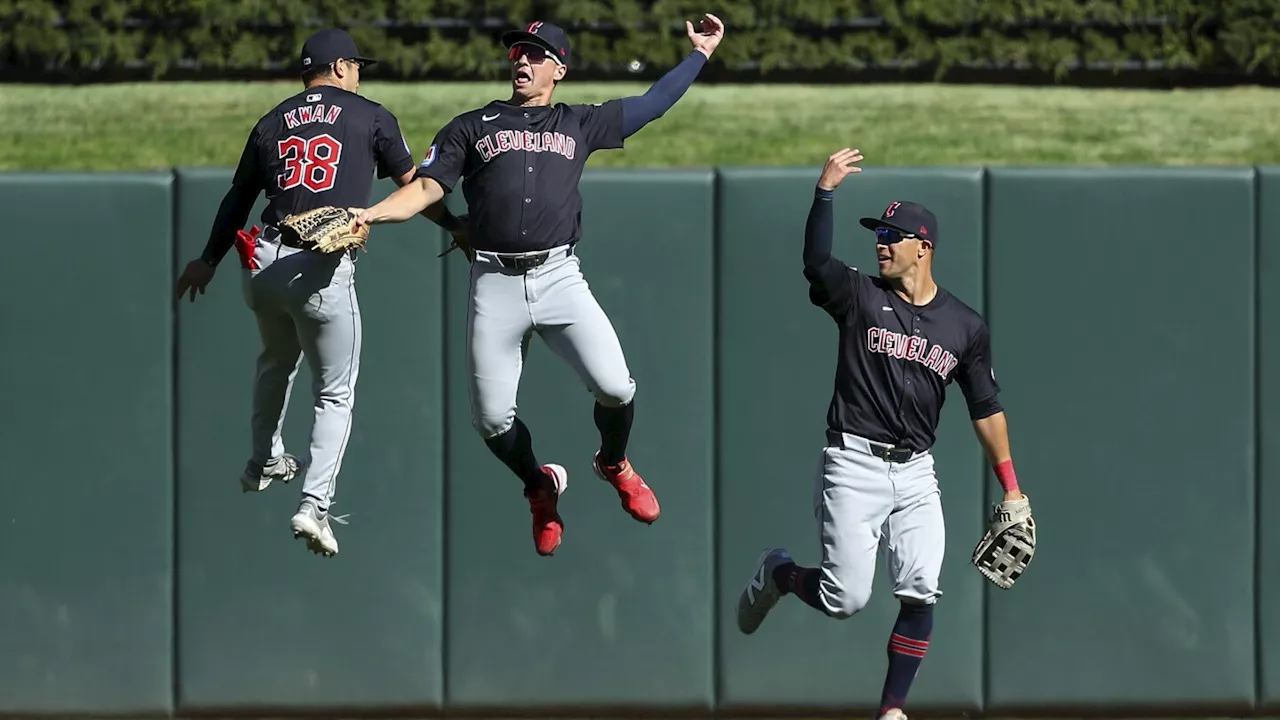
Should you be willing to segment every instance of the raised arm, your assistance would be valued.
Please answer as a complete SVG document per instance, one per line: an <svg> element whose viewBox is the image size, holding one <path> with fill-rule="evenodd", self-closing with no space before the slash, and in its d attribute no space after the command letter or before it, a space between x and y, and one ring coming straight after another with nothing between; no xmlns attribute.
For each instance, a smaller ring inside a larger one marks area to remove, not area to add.
<svg viewBox="0 0 1280 720"><path fill-rule="evenodd" d="M809 293L810 301L837 318L844 317L855 300L849 267L831 256L834 219L834 191L848 175L862 171L855 164L863 159L860 150L845 148L830 156L823 169L814 192L814 197L805 225L803 254L803 272L810 285Z"/></svg>
<svg viewBox="0 0 1280 720"><path fill-rule="evenodd" d="M701 32L695 33L692 23L686 21L686 27L693 49L685 59L656 82L642 95L622 98L623 138L629 137L649 123L659 118L679 100L692 84L722 39L724 32L723 23L713 15L707 13L701 21Z"/></svg>

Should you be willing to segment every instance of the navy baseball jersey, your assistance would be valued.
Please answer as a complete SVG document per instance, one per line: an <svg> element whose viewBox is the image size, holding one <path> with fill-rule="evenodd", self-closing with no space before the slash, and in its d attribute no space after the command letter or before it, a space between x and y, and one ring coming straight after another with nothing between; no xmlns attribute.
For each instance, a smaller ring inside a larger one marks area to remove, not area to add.
<svg viewBox="0 0 1280 720"><path fill-rule="evenodd" d="M434 179L449 193L461 177L469 215L468 239L473 250L506 253L538 251L576 242L580 239L582 199L577 187L587 158L594 150L622 148L624 140L622 100L613 100L597 105L570 105L561 103L549 106L521 107L501 100L458 116L440 130L419 166L418 176Z"/></svg>
<svg viewBox="0 0 1280 720"><path fill-rule="evenodd" d="M997 384L991 362L990 337L986 323L978 313L940 286L931 302L918 307L901 298L886 281L877 276L869 276L828 256L819 270L806 272L810 302L828 312L839 328L838 355L834 389L827 416L829 429L918 451L929 450L934 443L947 388L954 380L961 387L971 419L986 417L1000 411ZM815 197L815 209L829 215L830 199Z"/></svg>
<svg viewBox="0 0 1280 720"><path fill-rule="evenodd" d="M278 225L287 215L327 205L345 208L367 206L375 172L378 178L405 174L414 168L414 159L395 117L380 104L340 88L328 85L312 87L284 101L262 117L249 136L232 183L243 188L265 192L268 203L260 219L264 225Z"/></svg>

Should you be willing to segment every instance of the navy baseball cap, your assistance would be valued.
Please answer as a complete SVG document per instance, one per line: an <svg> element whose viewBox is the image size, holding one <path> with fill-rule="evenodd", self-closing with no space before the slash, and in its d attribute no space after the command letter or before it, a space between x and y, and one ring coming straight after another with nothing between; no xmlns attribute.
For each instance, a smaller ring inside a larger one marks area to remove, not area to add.
<svg viewBox="0 0 1280 720"><path fill-rule="evenodd" d="M864 217L860 219L860 225L873 231L882 228L887 228L928 241L936 246L938 232L936 219L933 213L921 204L905 201L892 201L879 218Z"/></svg>
<svg viewBox="0 0 1280 720"><path fill-rule="evenodd" d="M508 31L502 35L501 40L505 47L510 48L519 43L530 43L546 49L560 64L568 66L571 54L571 47L568 37L560 27L550 23L539 21L531 22L524 30Z"/></svg>
<svg viewBox="0 0 1280 720"><path fill-rule="evenodd" d="M352 36L342 29L332 28L316 32L307 39L302 46L299 63L300 73L304 74L311 71L328 65L339 59L358 61L365 65L372 65L378 61L362 56Z"/></svg>

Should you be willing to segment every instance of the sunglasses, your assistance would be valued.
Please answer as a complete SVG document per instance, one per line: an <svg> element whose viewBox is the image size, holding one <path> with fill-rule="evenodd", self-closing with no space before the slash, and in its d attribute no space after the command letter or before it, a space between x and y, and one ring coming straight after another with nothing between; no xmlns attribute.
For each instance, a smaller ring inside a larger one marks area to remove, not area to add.
<svg viewBox="0 0 1280 720"><path fill-rule="evenodd" d="M906 239L912 239L916 238L916 234L905 233L892 228L880 227L875 230L876 242L879 244L883 244L887 245L896 243Z"/></svg>
<svg viewBox="0 0 1280 720"><path fill-rule="evenodd" d="M556 58L543 47L526 43L518 43L510 48L508 56L509 60L513 62L517 61L521 55L526 55L531 64L539 64L549 59L558 62Z"/></svg>

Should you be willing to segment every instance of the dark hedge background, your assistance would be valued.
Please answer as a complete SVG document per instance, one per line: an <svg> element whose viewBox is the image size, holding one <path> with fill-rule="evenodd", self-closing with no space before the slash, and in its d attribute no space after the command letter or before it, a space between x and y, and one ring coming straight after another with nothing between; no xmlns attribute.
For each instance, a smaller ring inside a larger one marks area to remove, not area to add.
<svg viewBox="0 0 1280 720"><path fill-rule="evenodd" d="M686 53L683 22L709 10L726 21L730 34L702 81L868 81L884 79L1194 84L1240 82L1270 84L1280 81L1280 0L800 0L372 0L354 3L349 0L114 0L0 0L0 74L5 80L71 81L287 77L303 37L321 26L336 25L350 29L365 51L384 61L368 77L382 79L492 79L505 73L498 37L503 30L542 18L565 26L575 44L578 78L631 79L655 77Z"/></svg>

